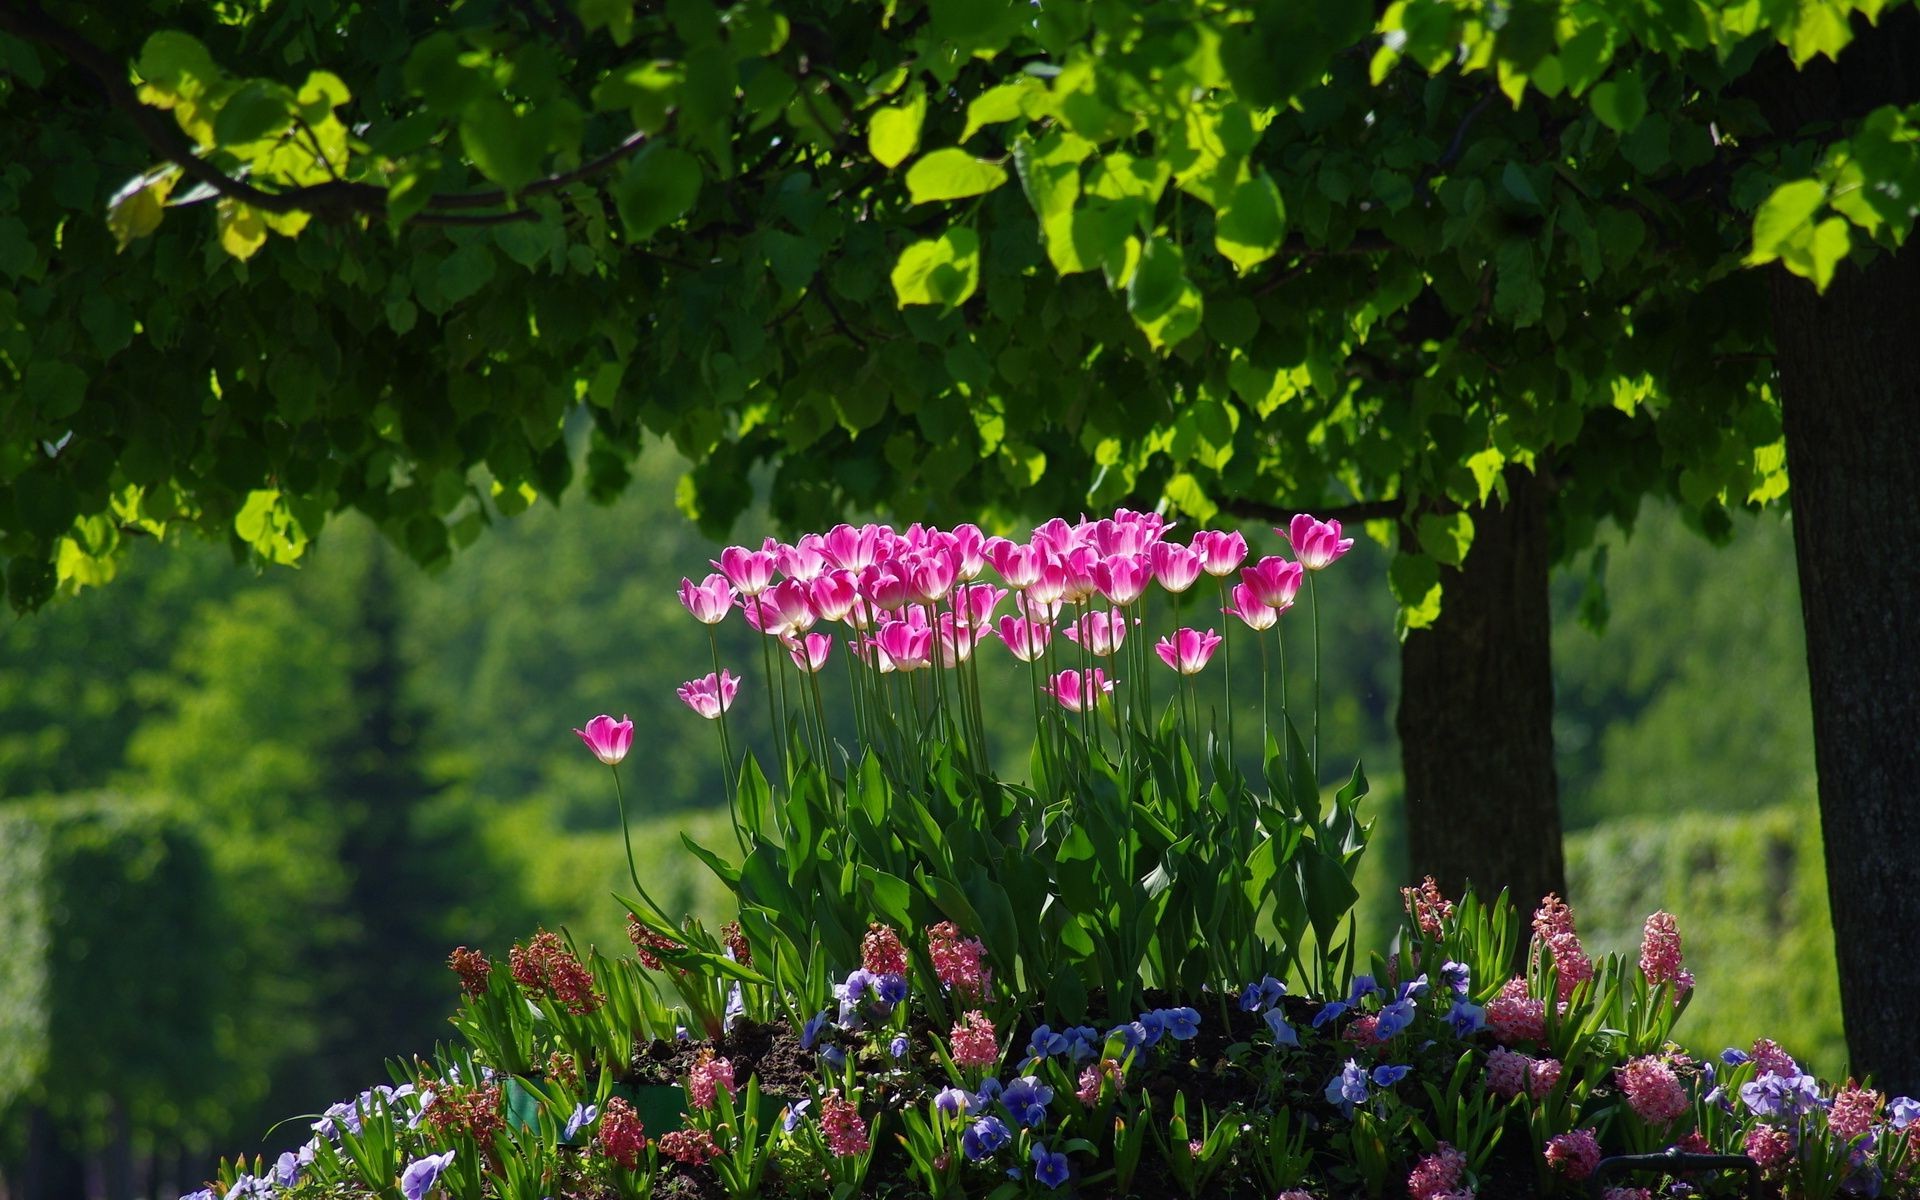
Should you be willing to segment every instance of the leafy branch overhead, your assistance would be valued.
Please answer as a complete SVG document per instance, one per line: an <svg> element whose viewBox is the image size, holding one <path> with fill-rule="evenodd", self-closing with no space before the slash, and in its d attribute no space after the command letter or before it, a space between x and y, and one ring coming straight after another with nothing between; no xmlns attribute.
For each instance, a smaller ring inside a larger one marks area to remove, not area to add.
<svg viewBox="0 0 1920 1200"><path fill-rule="evenodd" d="M0 551L16 608L110 578L125 538L189 526L229 538L242 556L297 562L332 512L359 508L428 566L541 495L558 499L583 460L592 496L617 494L645 431L668 438L693 462L681 506L710 526L728 525L765 478L777 518L795 524L881 504L907 516L1168 503L1188 518L1357 505L1400 550L1393 576L1409 627L1438 616L1441 572L1471 546L1473 507L1500 501L1509 470L1539 473L1555 490L1556 547L1571 556L1650 492L1672 494L1710 535L1728 532L1730 509L1776 501L1787 490L1761 265L1774 262L1824 288L1844 259L1899 247L1920 192L1920 106L1790 126L1765 111L1766 80L1838 57L1864 22L1910 20L1910 8L1847 0L1740 7L1522 2L1499 23L1449 0L1348 4L843 3L550 1L444 10L394 0L208 11L4 0L0 12L6 174L0 177Z"/></svg>

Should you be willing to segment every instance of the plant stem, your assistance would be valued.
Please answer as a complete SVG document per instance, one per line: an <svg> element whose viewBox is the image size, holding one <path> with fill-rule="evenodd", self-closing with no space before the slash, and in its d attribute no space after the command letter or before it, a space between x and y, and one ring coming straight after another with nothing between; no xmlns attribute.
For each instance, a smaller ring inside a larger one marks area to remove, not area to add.
<svg viewBox="0 0 1920 1200"><path fill-rule="evenodd" d="M650 896L639 880L631 845L630 829L624 802L624 792L616 766L610 766L616 789L616 801L622 827L623 842L629 867L630 880L641 898L669 928L673 927L673 921Z"/></svg>
<svg viewBox="0 0 1920 1200"><path fill-rule="evenodd" d="M1320 627L1316 577L1318 572L1308 572L1309 592L1313 610L1313 633L1314 637L1313 664L1313 718L1311 752L1310 760L1317 790L1319 777L1318 758L1320 707Z"/></svg>

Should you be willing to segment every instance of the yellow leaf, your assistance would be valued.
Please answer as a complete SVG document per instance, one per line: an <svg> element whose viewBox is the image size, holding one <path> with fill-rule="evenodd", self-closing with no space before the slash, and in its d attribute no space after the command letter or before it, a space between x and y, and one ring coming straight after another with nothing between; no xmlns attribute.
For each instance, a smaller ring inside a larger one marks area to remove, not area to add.
<svg viewBox="0 0 1920 1200"><path fill-rule="evenodd" d="M267 237L267 226L260 213L254 209L224 197L218 202L217 217L220 245L231 255L242 260L247 259L263 245Z"/></svg>
<svg viewBox="0 0 1920 1200"><path fill-rule="evenodd" d="M152 234L162 220L166 201L178 176L178 168L169 166L150 171L132 180L109 202L108 225L115 237L119 249L124 250L131 241Z"/></svg>

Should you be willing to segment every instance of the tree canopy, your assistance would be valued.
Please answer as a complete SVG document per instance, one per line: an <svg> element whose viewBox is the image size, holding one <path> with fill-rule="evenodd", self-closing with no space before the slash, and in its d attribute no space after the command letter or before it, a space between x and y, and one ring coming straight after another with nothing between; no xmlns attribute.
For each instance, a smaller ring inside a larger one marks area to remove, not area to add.
<svg viewBox="0 0 1920 1200"><path fill-rule="evenodd" d="M296 561L331 513L359 508L428 566L572 476L563 429L588 427L590 490L615 495L646 432L668 438L695 463L679 499L711 529L747 505L749 467L770 462L774 514L796 524L882 503L907 517L1164 500L1194 519L1319 503L1412 528L1390 574L1408 626L1437 616L1439 566L1462 560L1473 516L1515 465L1547 480L1563 557L1650 491L1673 492L1709 534L1787 487L1761 274L1743 268L1776 259L1823 286L1842 257L1902 241L1920 188L1911 109L1883 108L1852 128L1771 128L1751 93L1770 64L1839 54L1879 0L1726 4L1531 0L1490 11L1445 0L1355 4L898 3L520 0L426 8L397 1L148 7L0 4L6 170L0 176L1 545L15 608L109 578L124 539L192 525L263 561Z"/></svg>

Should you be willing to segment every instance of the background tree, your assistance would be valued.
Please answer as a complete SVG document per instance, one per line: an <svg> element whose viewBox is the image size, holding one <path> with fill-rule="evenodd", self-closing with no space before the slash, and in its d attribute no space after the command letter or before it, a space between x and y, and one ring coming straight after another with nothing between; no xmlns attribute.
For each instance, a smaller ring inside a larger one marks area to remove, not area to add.
<svg viewBox="0 0 1920 1200"><path fill-rule="evenodd" d="M1600 520L1629 521L1647 492L1675 494L1709 536L1725 536L1729 507L1765 503L1786 489L1766 276L1739 265L1776 260L1825 288L1859 236L1893 247L1905 238L1919 165L1897 77L1833 127L1754 102L1752 72L1841 54L1853 34L1850 2L1736 9L1521 4L1493 23L1477 7L1411 0L1374 15L1349 5L900 5L879 25L862 5L671 4L656 12L595 0L577 7L477 6L447 20L396 4L269 15L154 34L137 47L99 10L0 5L26 163L0 265L25 283L0 321L23 402L4 465L9 594L21 606L106 574L124 533L185 519L280 561L298 556L330 511L358 507L429 564L538 489L557 496L571 474L559 427L582 402L593 419L595 491L614 491L646 427L697 459L684 507L722 526L746 503L749 464L774 460L773 512L795 523L880 503L907 515L1164 499L1197 520L1352 502L1348 515L1382 519L1405 627L1458 626L1407 645L1404 728L1445 733L1442 711L1474 711L1501 737L1407 743L1416 862L1534 890L1559 882L1545 698L1545 565L1584 550ZM1907 1020L1854 1031L1862 1069L1918 1062ZM1872 794L1832 791L1828 816L1893 810L1890 773L1861 772ZM121 123L96 161L64 155L103 98ZM1835 577L1805 556L1812 645L1840 645L1818 592ZM1533 837L1442 843L1436 816L1455 826L1515 826ZM1910 709L1888 700L1859 738L1895 737ZM101 225L64 219L129 177ZM1893 628L1876 661L1913 662L1911 629ZM1885 818L1868 826L1898 855L1913 832ZM1441 570L1458 567L1452 610L1441 617ZM211 223L168 215L166 205L214 207ZM1866 893L1833 874L1836 911Z"/></svg>

